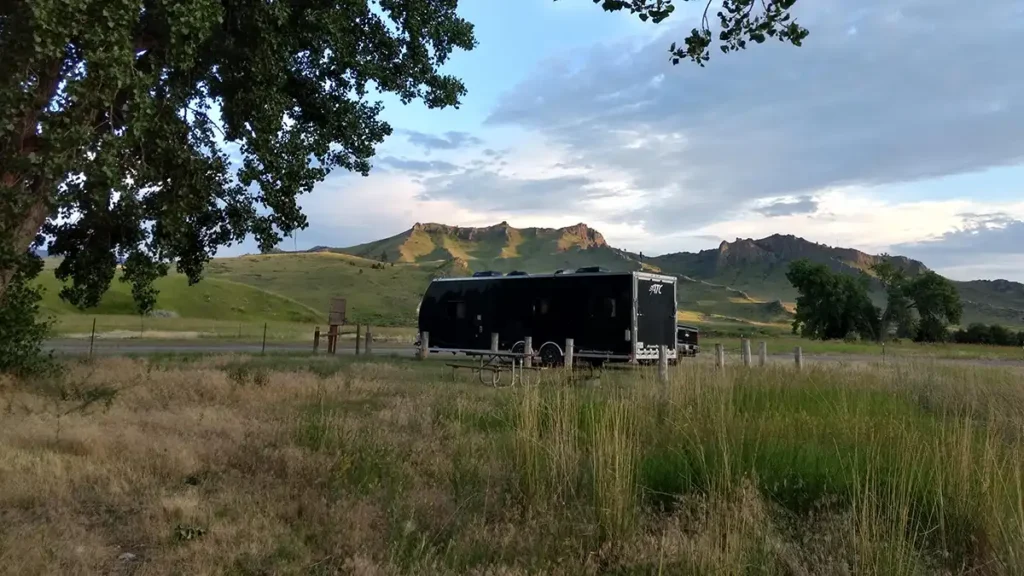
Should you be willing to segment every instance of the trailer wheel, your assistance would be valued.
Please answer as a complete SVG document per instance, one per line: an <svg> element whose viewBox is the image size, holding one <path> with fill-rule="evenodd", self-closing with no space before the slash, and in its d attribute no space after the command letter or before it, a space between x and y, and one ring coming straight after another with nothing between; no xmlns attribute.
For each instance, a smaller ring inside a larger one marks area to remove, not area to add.
<svg viewBox="0 0 1024 576"><path fill-rule="evenodd" d="M563 361L563 356L561 350L553 343L545 343L540 350L540 360L543 365L548 366L554 366L561 365Z"/></svg>

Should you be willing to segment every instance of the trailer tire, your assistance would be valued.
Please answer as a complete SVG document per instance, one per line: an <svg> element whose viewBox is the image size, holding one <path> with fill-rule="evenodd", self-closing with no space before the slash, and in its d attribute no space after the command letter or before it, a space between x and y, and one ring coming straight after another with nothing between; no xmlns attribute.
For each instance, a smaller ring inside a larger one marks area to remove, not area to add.
<svg viewBox="0 0 1024 576"><path fill-rule="evenodd" d="M562 364L564 360L562 351L554 342L548 342L543 345L539 351L540 361L542 365L549 366L558 366Z"/></svg>

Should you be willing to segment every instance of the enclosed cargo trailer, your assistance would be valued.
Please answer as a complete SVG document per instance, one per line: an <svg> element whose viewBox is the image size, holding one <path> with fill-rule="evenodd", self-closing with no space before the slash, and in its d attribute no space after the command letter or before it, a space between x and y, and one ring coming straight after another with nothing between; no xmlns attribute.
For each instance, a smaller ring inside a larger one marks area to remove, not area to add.
<svg viewBox="0 0 1024 576"><path fill-rule="evenodd" d="M670 360L676 359L676 277L642 272L609 272L593 269L580 269L575 272L531 275L518 272L503 276L493 273L479 273L473 277L435 279L427 288L418 311L420 332L430 332L430 352L481 354L491 350L491 333L499 334L499 350L523 352L525 338L529 335L542 363L554 366L562 362L566 339L574 339L574 357L593 362L644 362L657 360L660 346L665 344Z"/></svg>

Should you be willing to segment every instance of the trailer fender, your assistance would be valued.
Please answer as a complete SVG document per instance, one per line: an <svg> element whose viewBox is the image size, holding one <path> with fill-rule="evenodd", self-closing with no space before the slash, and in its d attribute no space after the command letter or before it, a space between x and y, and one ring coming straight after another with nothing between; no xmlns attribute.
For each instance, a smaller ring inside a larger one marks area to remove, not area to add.
<svg viewBox="0 0 1024 576"><path fill-rule="evenodd" d="M550 358L554 361L549 363L557 365L562 363L564 358L564 352L561 346L551 340L543 344L538 350L541 360L541 362L547 364L546 358ZM557 355L551 358L551 348L555 350Z"/></svg>

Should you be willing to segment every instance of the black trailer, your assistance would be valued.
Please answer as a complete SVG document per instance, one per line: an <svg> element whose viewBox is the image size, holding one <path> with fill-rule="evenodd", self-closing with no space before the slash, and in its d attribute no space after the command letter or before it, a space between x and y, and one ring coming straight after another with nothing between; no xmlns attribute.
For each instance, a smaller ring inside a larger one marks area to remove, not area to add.
<svg viewBox="0 0 1024 576"><path fill-rule="evenodd" d="M498 350L516 352L524 351L524 339L529 336L542 364L553 365L561 363L567 338L574 339L574 357L593 362L645 362L657 360L660 346L666 345L671 362L677 357L676 277L642 272L609 272L592 269L580 269L574 272L532 275L518 272L502 275L495 273L479 273L471 278L437 278L429 285L418 309L419 333L428 332L430 352L485 354L491 350L491 333L499 334Z"/></svg>

